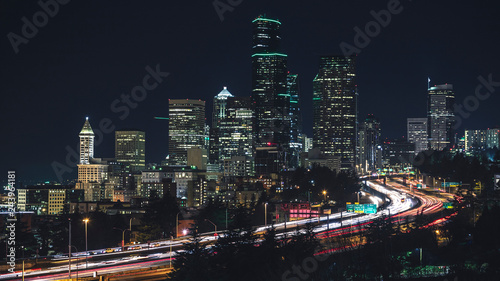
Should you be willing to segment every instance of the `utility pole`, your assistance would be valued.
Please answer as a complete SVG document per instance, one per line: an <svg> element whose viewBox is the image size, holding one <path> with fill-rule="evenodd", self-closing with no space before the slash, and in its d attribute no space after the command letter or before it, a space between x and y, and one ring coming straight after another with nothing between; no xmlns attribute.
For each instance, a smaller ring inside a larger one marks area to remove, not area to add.
<svg viewBox="0 0 500 281"><path fill-rule="evenodd" d="M24 281L25 279L24 280L25 267L24 252L24 246L21 246L22 251L23 255L22 270L22 280Z"/></svg>
<svg viewBox="0 0 500 281"><path fill-rule="evenodd" d="M69 218L69 242L68 246L69 252L68 259L69 257L69 279L71 279L71 218Z"/></svg>
<svg viewBox="0 0 500 281"><path fill-rule="evenodd" d="M265 225L267 228L267 207L268 203L266 201L265 206Z"/></svg>
<svg viewBox="0 0 500 281"><path fill-rule="evenodd" d="M171 236L170 247L170 268L172 268L172 248L173 240L173 236Z"/></svg>

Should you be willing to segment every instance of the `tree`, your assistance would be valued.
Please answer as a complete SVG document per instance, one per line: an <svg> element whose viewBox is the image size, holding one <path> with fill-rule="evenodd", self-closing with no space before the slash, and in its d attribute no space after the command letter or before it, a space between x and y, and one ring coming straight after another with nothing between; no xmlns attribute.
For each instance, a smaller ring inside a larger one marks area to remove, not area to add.
<svg viewBox="0 0 500 281"><path fill-rule="evenodd" d="M209 258L209 252L205 245L201 243L201 239L197 231L192 231L193 234L188 243L184 244L183 250L176 252L176 258L173 263L174 269L169 275L170 280L190 281L208 280L206 281L216 280L211 277L208 258Z"/></svg>

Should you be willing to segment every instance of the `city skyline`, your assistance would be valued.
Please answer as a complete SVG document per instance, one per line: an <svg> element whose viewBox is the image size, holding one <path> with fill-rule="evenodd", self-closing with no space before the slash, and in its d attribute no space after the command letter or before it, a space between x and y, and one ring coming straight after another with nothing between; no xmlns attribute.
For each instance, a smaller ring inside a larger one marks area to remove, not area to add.
<svg viewBox="0 0 500 281"><path fill-rule="evenodd" d="M340 4L352 18L344 17L334 21L306 15L310 10L322 14L322 9L294 3L289 7L281 7L277 4L262 5L246 3L225 14L222 23L210 4L205 11L193 10L184 16L204 20L207 24L191 22L178 33L168 28L164 30L167 34L178 34L182 40L189 37L181 31L196 30L198 35L180 44L185 47L180 57L158 50L170 40L158 36L148 40L139 33L148 27L153 26L154 32L160 32L162 28L151 25L154 20L132 29L136 33L129 37L124 34L113 36L109 32L118 27L136 22L141 17L133 18L129 22L117 15L118 23L113 23L109 29L92 36L100 42L82 42L91 34L84 34L80 40L70 35L70 26L84 27L70 19L76 16L85 19L87 24L112 24L88 10L76 11L79 4L71 3L61 7L59 13L27 44L19 45L19 54L14 54L7 38L2 41L2 48L8 59L1 73L5 80L2 91L7 93L2 112L3 127L10 131L13 139L6 139L4 168L18 170L20 179L55 180L55 175L50 166L53 161L64 163L67 145L76 150L79 131L83 117L89 116L94 129L99 129L101 119L110 118L116 131L124 127L134 127L146 131L148 152L146 162L160 162L167 154L167 124L152 117L168 115L168 99L201 99L207 101L207 118L213 97L225 86L237 97L250 96L252 20L267 9L269 17L282 20L282 48L288 55L288 70L299 75L304 132L312 138L312 80L317 72L319 56L324 53L341 54L339 43L346 42L352 44L356 26L363 27L373 19L370 11L386 10L387 0L353 7L347 4ZM434 30L417 15L418 10L437 16L437 12L433 12L417 3L402 2L404 15L392 15L392 21L362 49L357 61L359 97L359 117L372 113L381 120L382 136L392 138L406 135L406 118L426 117L427 89L427 76L432 78L431 84L453 83L457 102L461 105L467 96L473 94L480 75L486 79L491 73L493 81L500 80L495 64L499 55L492 50L496 41L488 36L497 20L486 17L480 25L460 16L469 15L465 8L453 7L457 17L465 22L452 21L458 26L437 26ZM135 108L129 108L128 114L112 112L111 105L124 93L128 93L143 81L144 76L155 71L169 72L169 77L159 77L158 84ZM498 125L498 116L494 116L494 103L498 104L498 97L493 94L487 102L481 102L478 110L472 112L459 129L461 135L465 129L485 129ZM29 18L39 7L35 5L9 3L15 12L6 16L8 24L1 31L20 33L23 15ZM470 33L481 26L474 38L490 40L490 44L481 44L480 48L462 40L462 48L444 52L437 46L456 43L453 37L467 22L470 26L460 31ZM96 150L94 154L98 157L113 157L114 132L96 136ZM115 50L102 39L110 37L116 42L138 38L132 46L120 46ZM430 34L419 39L417 46L410 46L412 29ZM472 9L480 15L489 13L487 7L471 3ZM69 48L57 47L56 43L66 38ZM408 20L420 18L422 26L418 28ZM154 4L144 4L145 11L153 13ZM122 59L136 47L139 51L131 54L130 61ZM212 28L214 38L207 39L207 28ZM90 59L89 63L77 57L80 52ZM121 11L131 11L133 7L129 4L121 7ZM314 27L327 30L319 34L312 31ZM329 33L328 28L334 26L338 35ZM182 3L177 9L189 11ZM200 67L186 67L196 62ZM114 54L110 60L105 59L108 54ZM329 4L317 4L327 7L336 6ZM397 45L402 45L405 51L400 51ZM101 4L110 9L112 4ZM407 95L401 93L410 87ZM434 7L445 4L432 3ZM192 79L197 83L187 83ZM208 47L199 49L198 45Z"/></svg>

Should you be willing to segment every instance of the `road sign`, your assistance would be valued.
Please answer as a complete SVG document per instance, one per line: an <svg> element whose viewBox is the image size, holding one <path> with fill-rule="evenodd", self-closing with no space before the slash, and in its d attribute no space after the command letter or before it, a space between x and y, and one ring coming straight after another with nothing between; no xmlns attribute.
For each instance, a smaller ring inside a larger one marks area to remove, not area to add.
<svg viewBox="0 0 500 281"><path fill-rule="evenodd" d="M443 182L442 184L441 182L441 187L459 187L460 185L460 183L456 182Z"/></svg>
<svg viewBox="0 0 500 281"><path fill-rule="evenodd" d="M495 190L499 190L500 188L500 174L496 174L494 180L494 188Z"/></svg>
<svg viewBox="0 0 500 281"><path fill-rule="evenodd" d="M364 213L370 214L374 214L377 213L377 205L375 204L364 204Z"/></svg>
<svg viewBox="0 0 500 281"><path fill-rule="evenodd" d="M352 204L349 202L347 202L346 207L346 211L349 212L354 212L354 204Z"/></svg>
<svg viewBox="0 0 500 281"><path fill-rule="evenodd" d="M451 202L444 202L443 204L443 208L446 209L453 209L453 203Z"/></svg>
<svg viewBox="0 0 500 281"><path fill-rule="evenodd" d="M355 204L354 207L354 212L357 213L364 213L364 204Z"/></svg>

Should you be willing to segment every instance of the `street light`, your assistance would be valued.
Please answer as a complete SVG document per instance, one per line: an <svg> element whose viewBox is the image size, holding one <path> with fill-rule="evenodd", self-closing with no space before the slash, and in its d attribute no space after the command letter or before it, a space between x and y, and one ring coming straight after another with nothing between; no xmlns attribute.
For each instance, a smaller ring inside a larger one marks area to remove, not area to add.
<svg viewBox="0 0 500 281"><path fill-rule="evenodd" d="M207 221L211 223L215 228L215 234L217 234L217 225L208 219L205 219L205 221Z"/></svg>
<svg viewBox="0 0 500 281"><path fill-rule="evenodd" d="M69 247L68 261L69 279L71 279L71 218L68 219L69 223L69 240L68 249Z"/></svg>
<svg viewBox="0 0 500 281"><path fill-rule="evenodd" d="M267 226L267 207L268 203L266 201L265 206L265 226Z"/></svg>
<svg viewBox="0 0 500 281"><path fill-rule="evenodd" d="M322 192L324 196L324 200L326 203L326 197L327 191L326 190L322 190L324 191Z"/></svg>
<svg viewBox="0 0 500 281"><path fill-rule="evenodd" d="M173 236L171 236L170 247L170 259L169 263L171 269L172 267L172 248L173 240Z"/></svg>
<svg viewBox="0 0 500 281"><path fill-rule="evenodd" d="M88 242L87 235L87 227L89 220L90 219L86 218L82 221L85 223L85 243L86 259L85 257L86 265L86 269L88 269L88 245L87 240Z"/></svg>
<svg viewBox="0 0 500 281"><path fill-rule="evenodd" d="M124 235L125 231L129 230L127 229L122 229L114 227L112 228L115 229L122 231L122 253L124 250Z"/></svg>

